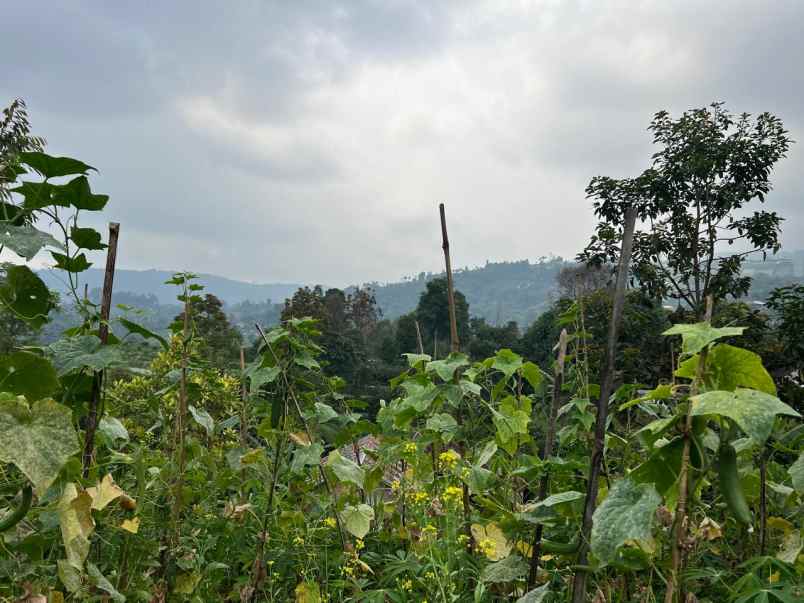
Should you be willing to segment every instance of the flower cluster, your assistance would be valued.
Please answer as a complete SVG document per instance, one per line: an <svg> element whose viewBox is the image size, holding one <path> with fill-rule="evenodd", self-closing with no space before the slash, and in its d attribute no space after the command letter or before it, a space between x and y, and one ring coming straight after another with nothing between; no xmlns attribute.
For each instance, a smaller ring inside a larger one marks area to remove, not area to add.
<svg viewBox="0 0 804 603"><path fill-rule="evenodd" d="M442 498L446 504L458 504L462 500L463 492L462 488L455 486L448 486L443 493Z"/></svg>
<svg viewBox="0 0 804 603"><path fill-rule="evenodd" d="M480 553L488 557L490 557L494 555L496 551L496 545L494 541L488 538L484 538L478 542L478 549Z"/></svg>
<svg viewBox="0 0 804 603"><path fill-rule="evenodd" d="M403 453L406 454L411 455L417 453L418 449L416 443L412 442L407 442L403 447Z"/></svg>
<svg viewBox="0 0 804 603"><path fill-rule="evenodd" d="M418 491L410 492L408 495L409 500L414 504L422 504L428 501L428 494L425 492L420 490Z"/></svg>
<svg viewBox="0 0 804 603"><path fill-rule="evenodd" d="M457 464L460 459L460 457L454 450L450 449L438 455L439 463L442 469L449 470L453 469Z"/></svg>

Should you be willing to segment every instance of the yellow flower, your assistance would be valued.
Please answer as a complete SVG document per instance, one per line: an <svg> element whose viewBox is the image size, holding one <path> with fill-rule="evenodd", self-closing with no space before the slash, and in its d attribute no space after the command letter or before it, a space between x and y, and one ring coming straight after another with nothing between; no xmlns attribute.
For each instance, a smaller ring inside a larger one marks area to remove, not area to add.
<svg viewBox="0 0 804 603"><path fill-rule="evenodd" d="M365 546L364 541L361 539L357 539L355 545L355 550L358 551L362 550Z"/></svg>
<svg viewBox="0 0 804 603"><path fill-rule="evenodd" d="M449 504L457 504L462 500L463 492L462 488L455 486L448 486L443 493L442 497L445 502Z"/></svg>
<svg viewBox="0 0 804 603"><path fill-rule="evenodd" d="M425 578L428 580L434 580L435 578L435 574L431 571L427 571L425 574Z"/></svg>
<svg viewBox="0 0 804 603"><path fill-rule="evenodd" d="M297 546L301 546L304 545L304 539L300 536L295 536L293 540L293 545Z"/></svg>
<svg viewBox="0 0 804 603"><path fill-rule="evenodd" d="M400 488L401 487L400 480L396 479L394 479L390 484L392 492L397 492Z"/></svg>
<svg viewBox="0 0 804 603"><path fill-rule="evenodd" d="M460 457L454 450L450 449L446 451L439 454L439 462L442 468L446 469L450 469L454 468L460 459Z"/></svg>
<svg viewBox="0 0 804 603"><path fill-rule="evenodd" d="M493 539L485 538L478 543L478 549L484 556L490 557L494 555L496 551L496 545Z"/></svg>
<svg viewBox="0 0 804 603"><path fill-rule="evenodd" d="M428 500L428 496L426 492L422 491L416 491L408 494L408 498L410 499L413 504L423 504Z"/></svg>
<svg viewBox="0 0 804 603"><path fill-rule="evenodd" d="M337 525L337 521L332 517L328 517L324 519L324 523L327 527L331 528L335 528Z"/></svg>
<svg viewBox="0 0 804 603"><path fill-rule="evenodd" d="M461 534L457 536L457 542L462 546L466 546L468 543L470 539L469 538L466 534Z"/></svg>
<svg viewBox="0 0 804 603"><path fill-rule="evenodd" d="M415 454L418 450L416 443L412 442L407 442L403 447L403 453L408 454Z"/></svg>
<svg viewBox="0 0 804 603"><path fill-rule="evenodd" d="M405 591L411 591L413 588L413 583L411 579L406 579L399 581L400 587Z"/></svg>

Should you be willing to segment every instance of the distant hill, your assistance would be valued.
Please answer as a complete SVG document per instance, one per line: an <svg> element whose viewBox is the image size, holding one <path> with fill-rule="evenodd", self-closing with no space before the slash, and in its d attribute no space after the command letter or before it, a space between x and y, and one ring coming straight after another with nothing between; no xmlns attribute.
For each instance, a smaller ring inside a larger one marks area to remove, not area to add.
<svg viewBox="0 0 804 603"><path fill-rule="evenodd" d="M508 262L487 263L484 267L458 269L454 273L455 288L466 296L471 316L481 317L491 324L503 324L513 320L522 326L530 324L548 305L555 290L556 276L562 267L569 263L560 258L552 257L541 259L533 263L527 260ZM378 305L382 309L383 317L393 319L414 309L429 280L444 276L444 274L421 273L417 276L394 283L367 283L363 285L374 289Z"/></svg>
<svg viewBox="0 0 804 603"><path fill-rule="evenodd" d="M231 305L246 301L259 302L270 300L275 303L283 303L286 298L291 296L301 285L292 283L260 284L249 283L207 274L199 274L199 283L204 285L205 291L213 294ZM116 270L113 289L117 292L129 292L144 295L153 294L161 304L176 304L177 289L175 286L163 284L173 276L173 272L156 270ZM37 273L51 289L61 292L67 291L62 274L56 270L42 270ZM91 268L81 274L81 282L88 284L89 290L102 287L104 272L100 269Z"/></svg>

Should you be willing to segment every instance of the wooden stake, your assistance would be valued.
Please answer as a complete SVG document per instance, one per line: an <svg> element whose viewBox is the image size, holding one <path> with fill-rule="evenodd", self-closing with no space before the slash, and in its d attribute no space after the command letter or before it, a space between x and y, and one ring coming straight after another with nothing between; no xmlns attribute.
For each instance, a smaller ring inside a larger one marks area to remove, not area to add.
<svg viewBox="0 0 804 603"><path fill-rule="evenodd" d="M445 207L442 202L439 206L441 224L442 240L442 248L444 252L446 268L450 329L450 336L451 352L455 353L460 351L460 342L458 336L454 296L453 281L450 256L449 243L447 232L445 213Z"/></svg>
<svg viewBox="0 0 804 603"><path fill-rule="evenodd" d="M552 396L548 420L548 425L542 460L546 461L553 455L556 433L557 415L559 407L561 391L563 386L564 369L568 338L567 329L563 329L560 333ZM528 580L528 589L535 587L540 557L543 528L543 524L538 524L536 528L531 552L530 569ZM547 496L549 488L549 472L545 471L541 479L537 501L543 501Z"/></svg>
<svg viewBox="0 0 804 603"><path fill-rule="evenodd" d="M418 320L414 320L415 327L416 331L417 342L418 352L420 354L424 354L424 349L422 337L420 327Z"/></svg>
<svg viewBox="0 0 804 603"><path fill-rule="evenodd" d="M101 303L100 320L98 335L102 345L108 344L110 310L111 306L119 230L120 224L112 222L109 226L109 237ZM94 374L86 427L83 454L83 478L88 476L94 453L94 442L98 424L103 380L103 371L99 371Z"/></svg>
<svg viewBox="0 0 804 603"><path fill-rule="evenodd" d="M614 295L613 306L601 381L600 396L598 402L593 449L590 464L590 470L587 485L585 506L580 537L580 548L578 558L578 566L587 566L588 544L592 526L592 517L595 511L599 477L602 467L609 399L613 389L616 358L616 349L625 301L626 286L633 245L637 209L630 205L625 212L625 221ZM583 603L586 599L586 583L587 573L585 569L579 569L574 574L572 599L573 603Z"/></svg>

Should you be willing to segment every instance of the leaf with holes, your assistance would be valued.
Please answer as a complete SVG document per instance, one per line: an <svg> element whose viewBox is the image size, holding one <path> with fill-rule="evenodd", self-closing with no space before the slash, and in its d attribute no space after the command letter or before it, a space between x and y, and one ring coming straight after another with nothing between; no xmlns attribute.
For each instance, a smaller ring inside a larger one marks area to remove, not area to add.
<svg viewBox="0 0 804 603"><path fill-rule="evenodd" d="M13 251L18 255L29 261L44 247L51 247L63 250L65 246L48 233L39 230L28 224L17 226L4 222L0 224L0 246L4 246Z"/></svg>

